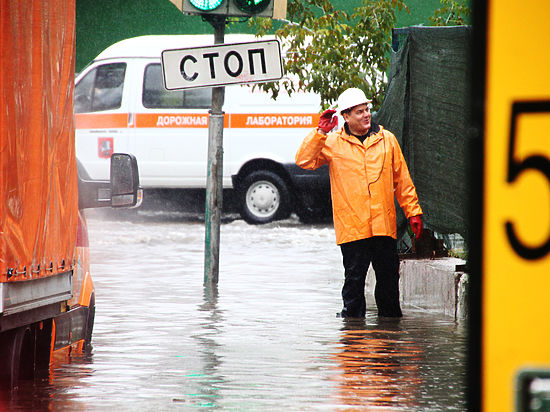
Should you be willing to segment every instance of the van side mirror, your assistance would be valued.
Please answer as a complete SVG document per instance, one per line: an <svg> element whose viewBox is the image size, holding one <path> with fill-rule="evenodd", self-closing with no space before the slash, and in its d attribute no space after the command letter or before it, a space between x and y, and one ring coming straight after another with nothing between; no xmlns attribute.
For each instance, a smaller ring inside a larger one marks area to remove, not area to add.
<svg viewBox="0 0 550 412"><path fill-rule="evenodd" d="M111 157L110 175L111 193L111 207L130 207L139 206L142 198L141 191L139 187L139 180L137 160L134 155L121 153L114 153Z"/></svg>
<svg viewBox="0 0 550 412"><path fill-rule="evenodd" d="M142 200L142 190L139 185L139 177L136 157L130 154L116 153L111 156L110 181L96 180L92 180L80 162L77 159L78 175L79 205L79 209L106 207L136 207L140 205Z"/></svg>

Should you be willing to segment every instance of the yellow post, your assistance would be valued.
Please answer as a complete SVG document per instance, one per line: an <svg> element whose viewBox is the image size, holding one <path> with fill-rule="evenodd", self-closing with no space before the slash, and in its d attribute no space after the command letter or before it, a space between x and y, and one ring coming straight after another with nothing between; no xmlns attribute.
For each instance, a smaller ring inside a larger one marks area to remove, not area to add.
<svg viewBox="0 0 550 412"><path fill-rule="evenodd" d="M496 412L514 411L517 402L516 387L523 371L535 369L543 376L550 368L550 107L550 48L547 43L550 38L550 1L542 0L505 1L488 0L486 18L486 70L483 177L482 244L481 347L481 399L483 411ZM529 392L529 382L524 382L522 390Z"/></svg>

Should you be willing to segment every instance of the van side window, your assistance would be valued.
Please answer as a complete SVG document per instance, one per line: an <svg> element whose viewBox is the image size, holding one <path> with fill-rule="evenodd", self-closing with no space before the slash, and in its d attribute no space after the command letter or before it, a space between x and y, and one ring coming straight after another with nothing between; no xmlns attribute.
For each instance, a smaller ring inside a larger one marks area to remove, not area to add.
<svg viewBox="0 0 550 412"><path fill-rule="evenodd" d="M166 90L163 86L161 64L150 64L146 67L144 78L142 100L143 106L147 108L164 108L168 109L197 108L210 108L211 102L212 88L206 88L187 90Z"/></svg>
<svg viewBox="0 0 550 412"><path fill-rule="evenodd" d="M125 63L115 63L98 66L85 75L75 87L75 113L92 112L116 109L121 108L122 95L126 65Z"/></svg>

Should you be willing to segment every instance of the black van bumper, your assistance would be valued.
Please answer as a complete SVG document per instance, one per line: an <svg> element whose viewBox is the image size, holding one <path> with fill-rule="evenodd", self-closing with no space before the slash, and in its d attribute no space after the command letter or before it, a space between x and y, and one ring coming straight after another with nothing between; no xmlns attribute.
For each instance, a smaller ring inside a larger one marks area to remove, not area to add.
<svg viewBox="0 0 550 412"><path fill-rule="evenodd" d="M293 188L295 199L295 210L299 217L304 220L328 217L331 215L330 180L329 171L327 164L315 170L305 170L294 164L285 164L284 167L288 175Z"/></svg>

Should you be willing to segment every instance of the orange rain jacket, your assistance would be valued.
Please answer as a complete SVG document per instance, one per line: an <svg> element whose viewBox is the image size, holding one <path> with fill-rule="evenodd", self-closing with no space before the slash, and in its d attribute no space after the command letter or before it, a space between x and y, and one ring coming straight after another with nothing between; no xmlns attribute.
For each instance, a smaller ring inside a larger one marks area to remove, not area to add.
<svg viewBox="0 0 550 412"><path fill-rule="evenodd" d="M374 236L390 236L397 239L394 193L407 218L423 214L415 189L399 145L394 135L380 126L380 131L369 136L363 143L355 137L347 134L344 127L337 131L324 135L314 130L305 138L296 155L296 164L302 168L313 170L325 164L329 164L334 223L337 245Z"/></svg>

